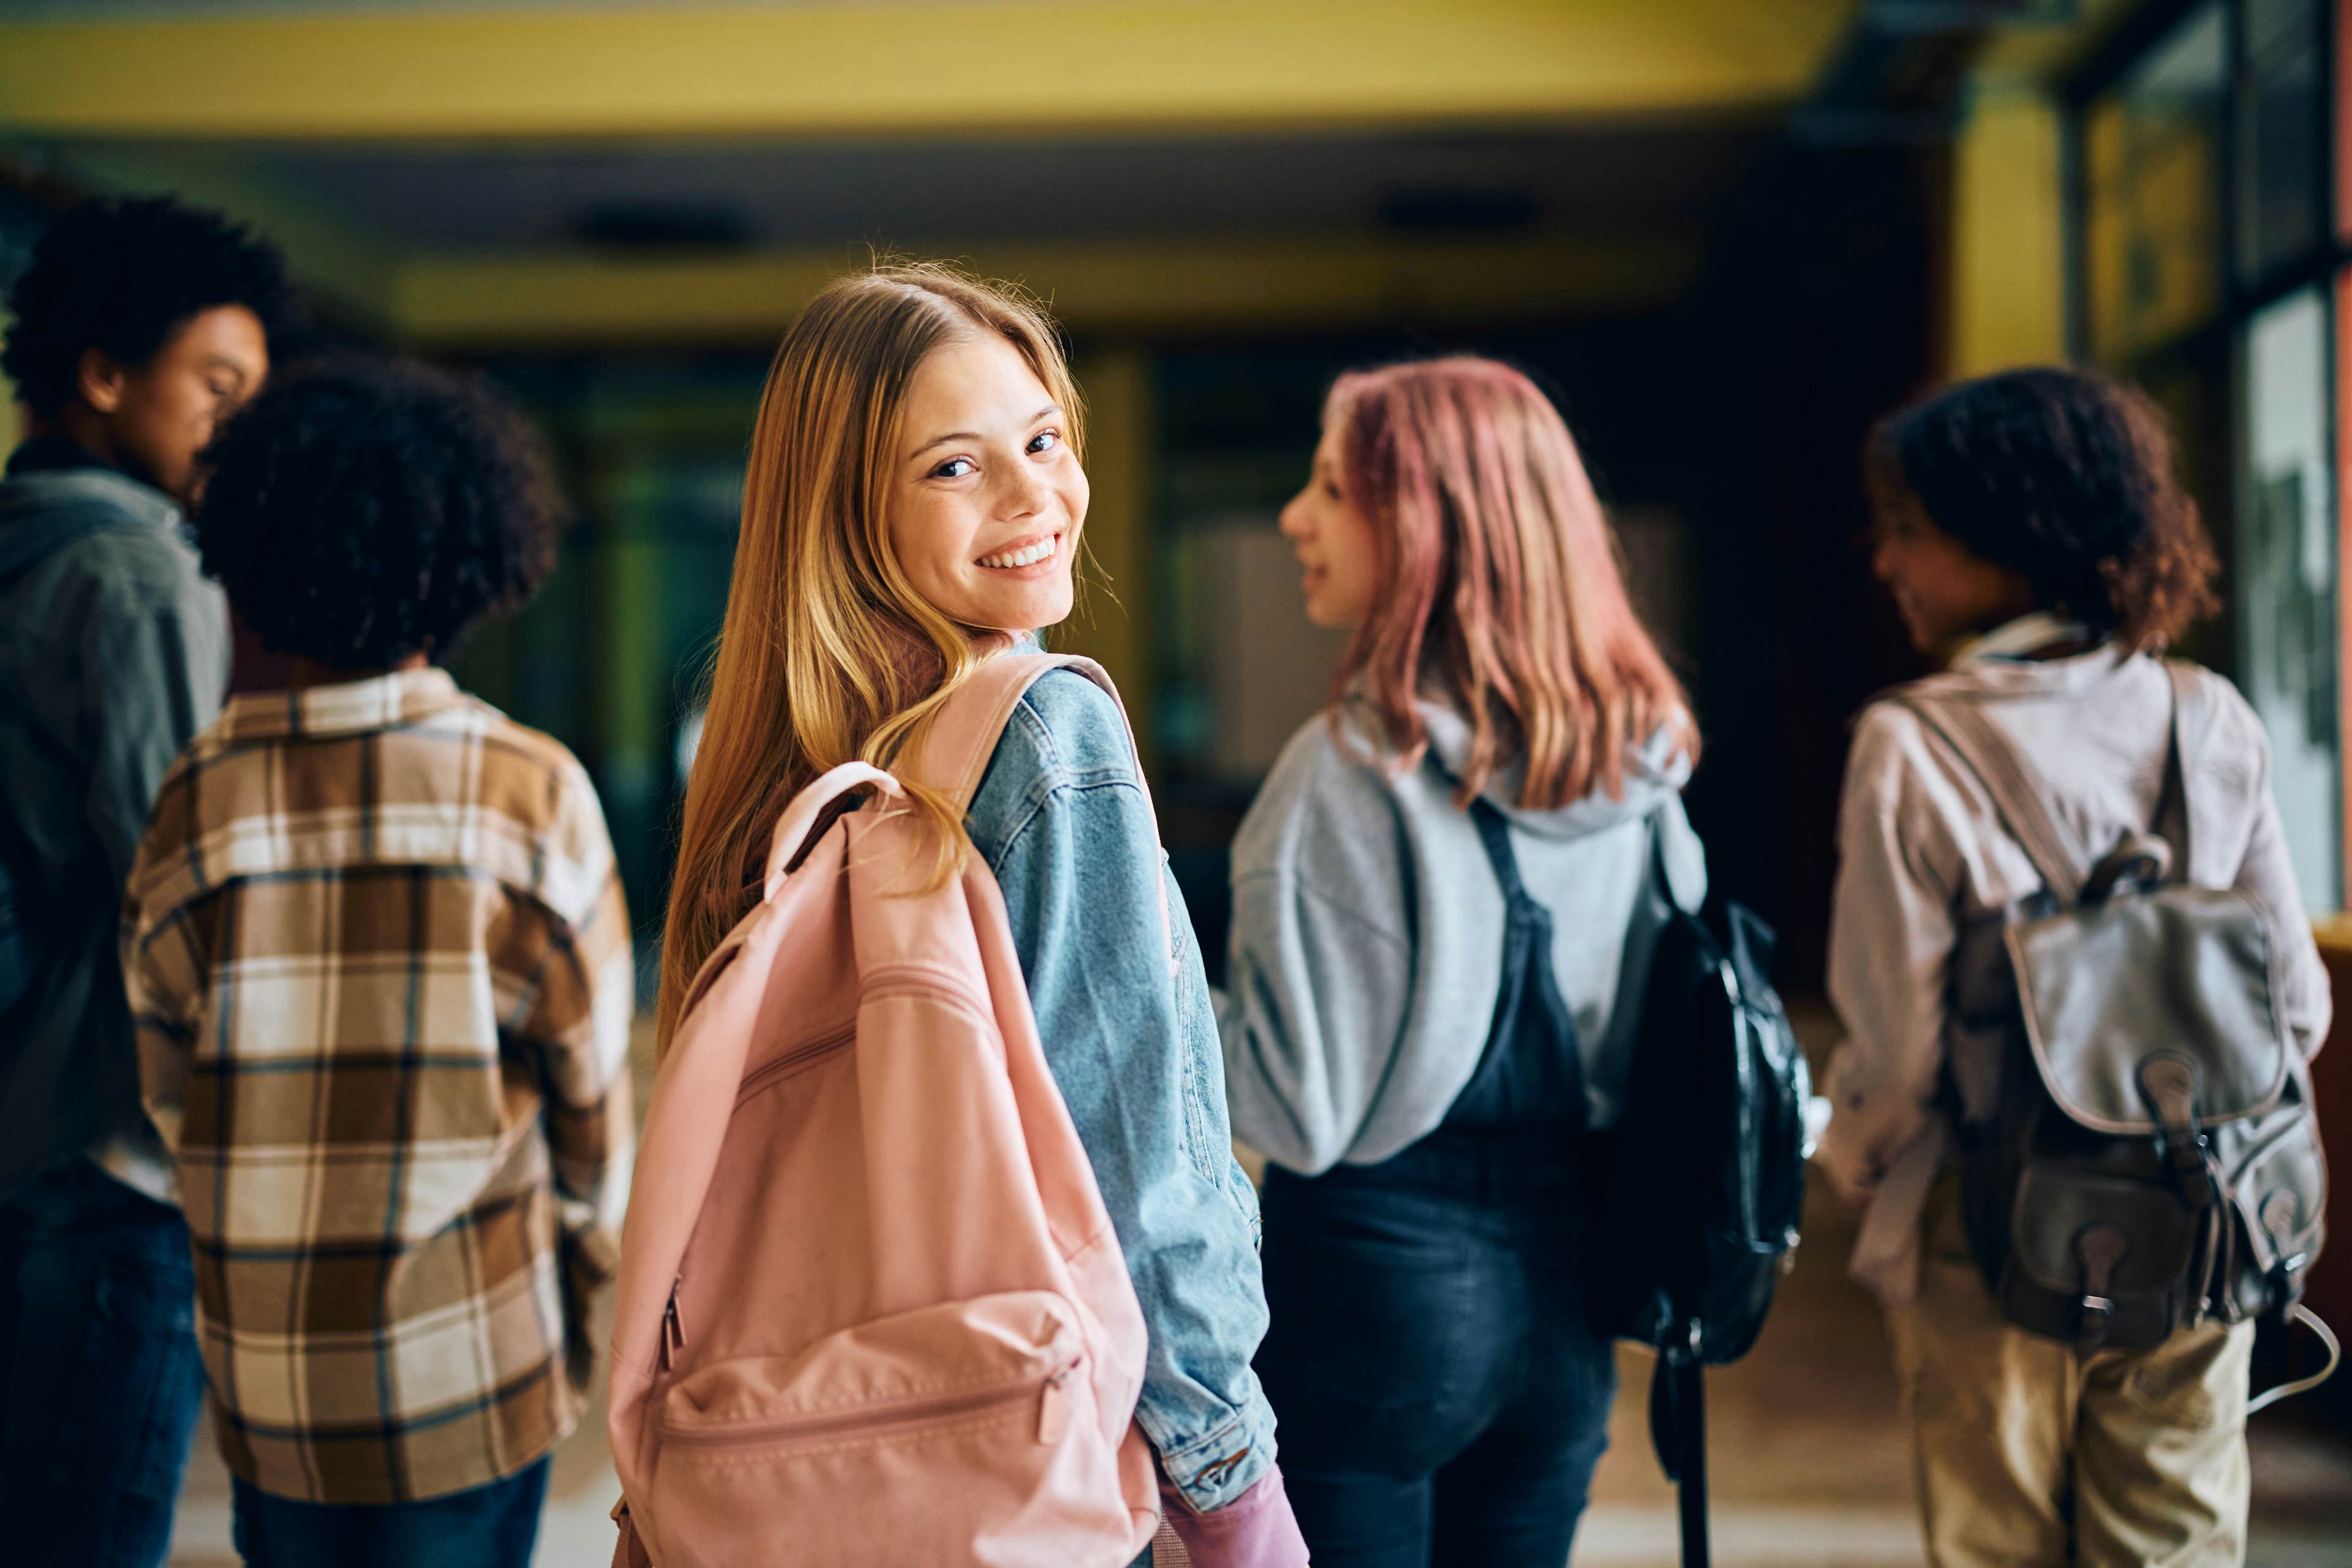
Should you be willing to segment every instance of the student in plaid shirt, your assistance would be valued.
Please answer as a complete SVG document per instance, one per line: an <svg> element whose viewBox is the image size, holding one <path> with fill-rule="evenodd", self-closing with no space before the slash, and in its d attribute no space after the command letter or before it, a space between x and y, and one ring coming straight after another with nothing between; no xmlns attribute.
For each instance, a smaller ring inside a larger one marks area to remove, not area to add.
<svg viewBox="0 0 2352 1568"><path fill-rule="evenodd" d="M435 665L473 621L522 604L551 564L558 510L520 417L480 390L421 367L353 363L325 365L275 382L212 447L197 532L205 563L271 650L290 657L291 689L236 697L168 774L130 885L124 961L150 1112L173 1150L194 1247L200 1339L223 1453L236 1478L236 1538L248 1564L518 1564L529 1561L553 1448L577 1421L590 1363L586 1301L609 1271L628 1173L626 1047L633 1005L629 931L606 829L588 777L565 748L466 695Z"/></svg>

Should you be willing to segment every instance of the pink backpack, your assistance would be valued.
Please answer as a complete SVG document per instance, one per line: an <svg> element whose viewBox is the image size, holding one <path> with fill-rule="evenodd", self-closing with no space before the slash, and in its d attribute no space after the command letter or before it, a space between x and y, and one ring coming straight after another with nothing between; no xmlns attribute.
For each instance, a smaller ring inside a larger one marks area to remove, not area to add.
<svg viewBox="0 0 2352 1568"><path fill-rule="evenodd" d="M856 763L831 770L794 798L774 831L763 899L698 973L649 1102L621 1250L608 1430L624 1491L622 1554L667 1568L985 1564L1003 1568L1124 1568L1151 1540L1158 1510L1152 1458L1131 1417L1142 1382L1146 1327L1088 1162L1044 1057L997 885L981 858L937 893L909 897L935 849L888 773ZM1110 682L1087 660L1008 653L989 660L942 710L914 767L903 769L967 808L1013 708L1032 681L1057 665ZM829 804L868 785L883 796L803 842Z"/></svg>

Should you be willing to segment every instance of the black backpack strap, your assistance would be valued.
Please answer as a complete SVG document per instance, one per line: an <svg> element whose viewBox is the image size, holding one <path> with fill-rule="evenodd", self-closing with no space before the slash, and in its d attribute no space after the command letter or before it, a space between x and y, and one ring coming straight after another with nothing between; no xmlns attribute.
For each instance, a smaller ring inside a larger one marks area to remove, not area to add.
<svg viewBox="0 0 2352 1568"><path fill-rule="evenodd" d="M1703 1363L1695 1343L1661 1345L1654 1363L1648 1403L1649 1423L1654 1449L1665 1479L1676 1488L1682 1568L1707 1568L1711 1559L1707 1513L1706 1447Z"/></svg>
<svg viewBox="0 0 2352 1568"><path fill-rule="evenodd" d="M1650 874L1654 887L1669 912L1668 919L1677 914L1689 915L1696 912L1685 909L1679 897L1667 859L1666 837L1667 812L1679 796L1673 796L1648 814L1645 823L1650 838Z"/></svg>
<svg viewBox="0 0 2352 1568"><path fill-rule="evenodd" d="M2076 900L2088 873L2085 857L2047 810L2038 775L1977 702L1960 699L1936 699L1907 690L1890 698L1917 717L1958 758L1986 791L2001 823L2021 846L2046 887L2065 904Z"/></svg>

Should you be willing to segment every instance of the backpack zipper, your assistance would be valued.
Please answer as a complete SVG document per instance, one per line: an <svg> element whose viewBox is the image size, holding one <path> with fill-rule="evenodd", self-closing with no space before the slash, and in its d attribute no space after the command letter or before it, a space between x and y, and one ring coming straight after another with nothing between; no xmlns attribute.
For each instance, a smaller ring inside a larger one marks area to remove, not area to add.
<svg viewBox="0 0 2352 1568"><path fill-rule="evenodd" d="M761 1089L779 1076L817 1056L828 1053L854 1040L856 1034L855 1022L796 1047L763 1064L740 1080L736 1103L739 1107Z"/></svg>
<svg viewBox="0 0 2352 1568"><path fill-rule="evenodd" d="M902 965L885 968L868 976L861 993L861 1002L901 995L932 996L959 1005L986 1019L985 1010L957 986L940 984L930 972L919 966ZM772 1079L811 1059L852 1043L856 1036L857 1023L854 1018L834 1030L786 1050L741 1079L736 1101L738 1107Z"/></svg>
<svg viewBox="0 0 2352 1568"><path fill-rule="evenodd" d="M733 1426L722 1432L682 1430L666 1423L658 1431L665 1443L704 1447L752 1445L784 1437L812 1439L846 1431L901 1427L1016 1404L1042 1394L1035 1441L1049 1446L1058 1441L1068 1426L1070 1398L1064 1387L1084 1359L1076 1357L1048 1374L982 1390L886 1402L879 1407L887 1412L877 1421L873 1405L854 1413L796 1415Z"/></svg>
<svg viewBox="0 0 2352 1568"><path fill-rule="evenodd" d="M675 1352L683 1349L685 1342L678 1309L678 1293L682 1284L682 1274L675 1279L666 1305L661 1325L661 1336L658 1353L658 1368L665 1373L672 1370Z"/></svg>

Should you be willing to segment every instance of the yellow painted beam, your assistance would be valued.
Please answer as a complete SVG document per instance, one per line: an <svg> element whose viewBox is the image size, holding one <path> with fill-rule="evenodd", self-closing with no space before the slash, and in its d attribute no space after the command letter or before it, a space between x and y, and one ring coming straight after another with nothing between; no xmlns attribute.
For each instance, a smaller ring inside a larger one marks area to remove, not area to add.
<svg viewBox="0 0 2352 1568"><path fill-rule="evenodd" d="M1786 102L1807 88L1854 7L1844 0L877 0L865 4L505 9L0 25L0 128L62 136L344 137L578 136L1308 126L1398 121L1550 121L1571 116L1717 110Z"/></svg>
<svg viewBox="0 0 2352 1568"><path fill-rule="evenodd" d="M1953 157L1948 374L1958 379L2025 364L2059 363L2066 357L2064 257L2058 108L2047 94L2031 86L1980 87Z"/></svg>
<svg viewBox="0 0 2352 1568"><path fill-rule="evenodd" d="M1306 330L1507 320L1641 308L1671 300L1694 279L1703 258L1696 239L1534 239L1429 242L1311 240L1120 242L934 250L987 276L1018 280L1042 295L1064 324L1081 331L1154 332L1241 329ZM389 296L389 316L400 338L422 348L741 341L776 334L825 282L867 263L861 253L796 251L705 258L639 258L567 255L416 258L399 268Z"/></svg>

